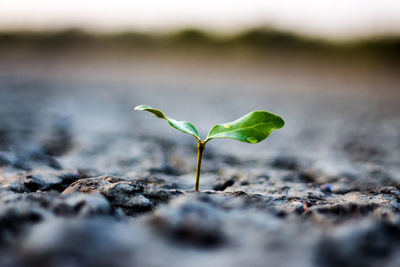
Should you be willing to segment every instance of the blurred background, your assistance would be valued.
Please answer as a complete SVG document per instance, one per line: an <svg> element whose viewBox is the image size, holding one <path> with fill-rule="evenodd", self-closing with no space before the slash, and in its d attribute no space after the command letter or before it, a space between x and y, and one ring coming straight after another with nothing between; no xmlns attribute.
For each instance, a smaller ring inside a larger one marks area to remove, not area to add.
<svg viewBox="0 0 400 267"><path fill-rule="evenodd" d="M135 105L146 104L162 109L169 117L194 122L203 138L213 124L233 120L252 110L262 109L281 115L286 121L285 128L272 134L268 140L256 146L225 140L210 143L210 149L218 154L264 162L279 154L305 160L310 168L333 175L344 173L361 174L387 172L399 177L400 81L400 4L396 1L257 1L123 1L58 1L0 0L0 147L3 157L21 169L31 169L52 157L64 168L91 168L100 173L124 174L130 171L140 172L166 163L181 169L181 173L193 173L195 160L194 140L168 127L165 122L153 119L150 115L131 111ZM139 148L146 138L162 140L167 152L176 147L188 148L180 154L179 160L157 159L155 151L150 164Z"/></svg>

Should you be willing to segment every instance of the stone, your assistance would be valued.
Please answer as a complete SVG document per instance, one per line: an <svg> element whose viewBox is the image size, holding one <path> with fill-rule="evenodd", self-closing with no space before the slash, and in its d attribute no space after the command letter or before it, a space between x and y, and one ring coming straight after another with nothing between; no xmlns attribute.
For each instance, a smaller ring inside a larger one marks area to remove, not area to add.
<svg viewBox="0 0 400 267"><path fill-rule="evenodd" d="M217 184L213 187L214 190L219 191L223 191L227 188L231 186L235 183L235 180L233 179L229 179L221 183Z"/></svg>
<svg viewBox="0 0 400 267"><path fill-rule="evenodd" d="M175 196L180 194L179 191L159 189L140 181L130 181L112 176L100 176L100 177L81 179L73 183L67 188L64 190L63 194L66 194L74 192L89 193L100 193L106 197L113 207L120 208L128 215L133 216L152 211L155 207L161 203L166 203Z"/></svg>
<svg viewBox="0 0 400 267"><path fill-rule="evenodd" d="M278 169L292 170L296 170L299 168L299 164L297 159L295 157L287 156L278 156L271 162L271 166Z"/></svg>
<svg viewBox="0 0 400 267"><path fill-rule="evenodd" d="M383 266L384 259L388 257L399 249L400 233L400 229L398 225L389 223L370 220L366 219L358 222L356 227L354 223L339 227L332 232L326 237L323 238L317 243L314 256L315 262L318 266L325 266L329 267L338 266Z"/></svg>

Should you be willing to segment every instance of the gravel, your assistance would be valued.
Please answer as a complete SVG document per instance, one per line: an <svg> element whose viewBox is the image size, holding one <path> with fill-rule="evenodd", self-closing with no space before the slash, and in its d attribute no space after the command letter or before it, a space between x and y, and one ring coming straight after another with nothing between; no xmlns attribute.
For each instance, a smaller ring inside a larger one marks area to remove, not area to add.
<svg viewBox="0 0 400 267"><path fill-rule="evenodd" d="M227 70L220 70L226 75L217 78L205 69L201 70L204 78L194 79L199 70L179 70L195 80L191 83L167 70L164 76L155 71L150 76L105 74L99 65L91 72L88 63L70 61L65 68L57 65L49 73L43 67L5 63L0 83L0 266L193 266L274 266L318 267L345 266L400 266L400 160L400 112L398 91L388 90L399 78L352 80L339 71L333 84L327 76L297 79L293 73L275 78L271 69L265 69L265 75L253 76L232 74ZM206 146L199 192L193 192L196 151L193 138L171 130L165 122L130 110L137 104L149 104L162 109L173 118L193 120L202 135L213 124L234 119L252 109L265 109L281 115L286 121L285 128L273 133L268 140L254 146L228 140L213 140ZM367 85L380 91L363 90ZM123 72L124 66L112 66ZM352 90L339 89L352 86Z"/></svg>

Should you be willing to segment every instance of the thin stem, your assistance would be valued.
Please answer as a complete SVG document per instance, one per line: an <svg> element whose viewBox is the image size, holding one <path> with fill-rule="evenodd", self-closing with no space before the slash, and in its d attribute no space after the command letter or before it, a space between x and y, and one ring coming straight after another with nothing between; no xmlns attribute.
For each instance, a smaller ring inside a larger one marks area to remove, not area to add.
<svg viewBox="0 0 400 267"><path fill-rule="evenodd" d="M201 168L201 163L203 151L205 147L205 142L201 141L198 140L198 152L197 163L196 172L195 189L196 193L199 189L200 172Z"/></svg>

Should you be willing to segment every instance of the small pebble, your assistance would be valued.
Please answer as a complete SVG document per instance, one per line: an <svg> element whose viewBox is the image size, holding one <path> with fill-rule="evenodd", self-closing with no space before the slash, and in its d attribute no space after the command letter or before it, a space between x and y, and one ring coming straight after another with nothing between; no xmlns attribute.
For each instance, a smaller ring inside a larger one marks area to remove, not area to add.
<svg viewBox="0 0 400 267"><path fill-rule="evenodd" d="M296 201L292 203L292 204L294 208L294 212L298 214L302 214L304 211L305 210L304 207L303 203L299 201Z"/></svg>
<svg viewBox="0 0 400 267"><path fill-rule="evenodd" d="M324 185L320 185L322 186L320 187L322 191L330 193L332 192L332 185L330 184L322 184Z"/></svg>

